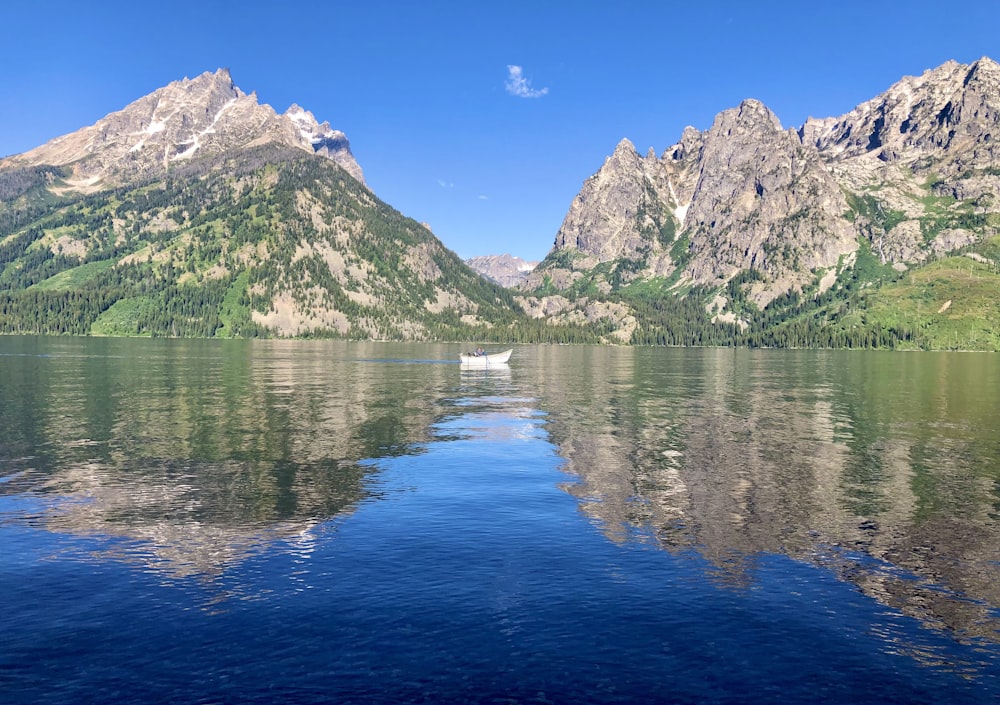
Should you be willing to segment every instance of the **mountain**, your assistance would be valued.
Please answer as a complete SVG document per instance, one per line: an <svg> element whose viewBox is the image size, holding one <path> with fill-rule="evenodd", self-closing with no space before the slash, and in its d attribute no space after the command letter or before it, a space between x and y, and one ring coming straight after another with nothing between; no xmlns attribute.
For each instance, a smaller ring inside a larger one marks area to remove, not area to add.
<svg viewBox="0 0 1000 705"><path fill-rule="evenodd" d="M1000 248L1000 65L985 57L968 66L951 61L918 77L905 77L881 95L836 118L810 119L798 129L784 129L776 116L758 100L748 100L719 114L705 132L686 127L679 141L657 157L653 149L643 156L624 139L573 200L549 254L520 288L526 295L521 304L532 315L567 321L582 316L617 327L612 337L629 342L748 342L756 344L791 344L790 329L807 329L803 341L814 344L818 333L844 332L839 319L913 283L918 270L960 253L986 277L996 277ZM862 324L866 331L896 342L918 339L927 319L895 315Z"/></svg>
<svg viewBox="0 0 1000 705"><path fill-rule="evenodd" d="M525 331L525 320L506 290L479 277L425 227L384 204L366 187L345 135L294 104L282 115L236 87L226 69L169 84L90 125L22 154L0 160L0 332L24 332L129 335L266 336L329 336L384 339L475 338L506 337L505 330Z"/></svg>
<svg viewBox="0 0 1000 705"><path fill-rule="evenodd" d="M54 139L39 147L7 160L10 164L24 166L71 166L66 186L91 191L141 178L168 173L172 167L201 158L270 143L279 143L327 156L363 184L362 170L351 153L349 143L343 132L331 129L328 123L318 124L312 114L294 104L281 116L268 105L259 103L255 94L247 95L234 85L228 69L218 69L215 73L206 72L196 78L176 81L132 103L122 110L110 114L93 125Z"/></svg>
<svg viewBox="0 0 1000 705"><path fill-rule="evenodd" d="M720 113L706 131L689 127L659 156L624 139L574 198L547 257L510 290L478 274L511 283L530 264L500 257L464 263L423 226L384 203L367 187L346 136L294 104L283 115L237 88L226 69L171 83L91 125L0 162L0 332L189 336L329 336L370 339L595 342L634 344L1000 349L1000 91L1000 66L986 57L968 65L952 62L901 81L840 117L812 119L790 130L761 102L751 99Z"/></svg>
<svg viewBox="0 0 1000 705"><path fill-rule="evenodd" d="M464 261L467 265L482 276L505 287L512 287L526 280L529 273L537 266L538 262L530 262L509 254L472 257Z"/></svg>

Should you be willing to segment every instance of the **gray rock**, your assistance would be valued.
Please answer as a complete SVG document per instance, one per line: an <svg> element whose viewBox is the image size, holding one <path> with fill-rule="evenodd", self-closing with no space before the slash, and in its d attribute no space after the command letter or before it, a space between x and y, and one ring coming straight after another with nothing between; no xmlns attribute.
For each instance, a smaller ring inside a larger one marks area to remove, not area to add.
<svg viewBox="0 0 1000 705"><path fill-rule="evenodd" d="M691 241L692 259L685 271L696 283L720 285L742 270L758 270L771 284L755 296L759 303L767 303L771 298L811 279L813 270L835 266L841 256L857 248L856 235L843 215L849 207L839 186L826 169L816 148L803 144L795 131L783 130L777 117L760 102L748 99L737 108L722 112L705 136L698 181L684 227Z"/></svg>
<svg viewBox="0 0 1000 705"><path fill-rule="evenodd" d="M839 117L809 120L798 130L784 130L776 116L756 99L720 113L705 133L688 126L678 142L656 159L651 152L643 157L624 139L597 173L587 180L570 206L549 256L528 280L525 289L568 278L555 276L560 268L594 277L629 262L628 274L614 281L667 276L689 283L721 286L739 273L754 269L761 279L745 288L752 299L762 306L783 293L820 282L830 271L857 261L853 255L865 241L883 262L902 268L971 244L967 228L959 238L952 233L973 214L983 225L974 238L995 233L986 216L1000 212L1000 65L986 57L969 66L951 61L918 77L905 77L882 94Z"/></svg>
<svg viewBox="0 0 1000 705"><path fill-rule="evenodd" d="M90 190L160 174L194 159L224 153L231 150L272 142L318 153L330 158L363 184L363 173L351 153L345 133L331 129L328 123L319 124L310 113L294 105L283 115L277 114L271 106L259 103L255 94L246 94L233 84L228 68L196 77L173 82L80 130L54 139L39 147L1 162L10 165L70 165L74 171L70 185L81 190Z"/></svg>

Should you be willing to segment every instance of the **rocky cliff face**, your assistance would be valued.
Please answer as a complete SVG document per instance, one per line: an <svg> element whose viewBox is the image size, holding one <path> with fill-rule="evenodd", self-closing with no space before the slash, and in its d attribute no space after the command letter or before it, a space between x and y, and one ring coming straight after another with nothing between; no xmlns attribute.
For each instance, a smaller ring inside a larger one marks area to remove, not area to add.
<svg viewBox="0 0 1000 705"><path fill-rule="evenodd" d="M585 256L577 265L588 269L599 263L650 252L657 247L662 205L670 200L669 181L667 174L654 155L639 156L629 140L622 140L598 172L584 183L582 190L574 200L556 237L556 248L574 248Z"/></svg>
<svg viewBox="0 0 1000 705"><path fill-rule="evenodd" d="M745 271L753 274L744 288L750 299L762 307L786 291L825 290L838 272L851 265L859 248L870 248L885 263L904 269L992 234L991 215L1000 211L1000 66L986 57L968 66L951 61L918 77L905 77L885 93L838 118L811 119L798 130L784 129L775 115L755 99L720 113L707 131L686 128L680 141L657 158L651 151L644 158L624 139L572 202L549 255L524 286L528 290L545 286L566 289L583 278L605 292L637 278L669 277L671 282L719 287Z"/></svg>
<svg viewBox="0 0 1000 705"><path fill-rule="evenodd" d="M246 94L234 85L228 69L220 69L213 73L207 72L197 77L174 82L103 118L93 125L54 139L31 151L0 161L0 166L71 166L73 173L68 185L79 190L93 190L159 174L194 159L273 142L324 155L338 164L356 179L363 182L362 170L353 157L346 136L326 123L319 124L312 114L293 104L283 116L268 105L259 103L255 94Z"/></svg>
<svg viewBox="0 0 1000 705"><path fill-rule="evenodd" d="M842 191L824 165L817 149L803 145L796 132L783 130L776 116L758 101L746 100L737 108L722 112L705 135L700 161L700 175L685 222L685 232L690 242L689 261L683 273L695 282L716 285L724 283L742 270L757 270L766 280L758 285L756 300L766 302L769 296L805 284L816 270L835 266L839 258L857 248L856 234L843 216L849 207Z"/></svg>
<svg viewBox="0 0 1000 705"><path fill-rule="evenodd" d="M871 157L881 162L902 164L924 173L934 168L941 176L956 176L969 169L989 169L1000 161L1000 65L985 57L969 66L950 61L917 77L905 77L880 96L861 104L843 117L807 121L800 131L804 142L813 144L830 161L844 161L860 157Z"/></svg>
<svg viewBox="0 0 1000 705"><path fill-rule="evenodd" d="M1000 209L1000 65L985 57L969 66L950 61L917 77L905 77L879 97L861 104L842 117L808 121L799 131L804 144L816 146L831 173L847 192L865 200L855 223L860 236L866 236L883 260L901 265L918 262L976 241L986 234L978 225L984 216Z"/></svg>
<svg viewBox="0 0 1000 705"><path fill-rule="evenodd" d="M562 252L571 255L558 263L548 262L541 270L529 275L524 286L528 288L536 287L545 279L553 281L558 288L565 288L581 277L583 272L606 263L641 262L650 274L667 275L674 269L669 250L684 222L698 175L696 168L703 144L702 134L692 128L685 131L681 141L658 158L652 150L640 157L630 140L623 139L598 172L587 180L572 204L556 237L553 253ZM637 268L630 264L622 268L622 276L630 280L637 275ZM598 282L598 288L607 293L612 287L607 281Z"/></svg>

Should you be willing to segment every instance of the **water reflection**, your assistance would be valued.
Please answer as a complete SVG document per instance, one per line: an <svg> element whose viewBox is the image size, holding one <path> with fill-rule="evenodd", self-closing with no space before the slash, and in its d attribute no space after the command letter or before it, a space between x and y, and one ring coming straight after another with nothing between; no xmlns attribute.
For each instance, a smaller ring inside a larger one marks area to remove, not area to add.
<svg viewBox="0 0 1000 705"><path fill-rule="evenodd" d="M277 551L296 558L289 569L302 571L317 544L364 504L423 483L440 467L420 467L396 486L379 481L381 459L420 460L434 442L489 440L473 448L454 442L451 473L467 472L470 494L509 498L508 477L479 470L487 448L505 447L527 466L545 466L549 445L518 441L546 439L556 444L574 481L564 487L609 540L621 544L642 543L674 554L704 557L713 584L735 592L753 588L761 562L775 555L821 567L892 609L966 641L1000 641L1000 445L994 412L1000 399L1000 375L994 356L547 347L521 348L508 369L471 370L426 361L455 359L448 346L384 346L360 343L53 340L5 339L10 354L0 366L0 524L19 524L102 542L104 554L140 564L168 581L193 579L217 587L217 600L252 591L223 578L255 556ZM468 531L460 493L438 515L417 517L443 531ZM518 513L534 500L526 493L502 511ZM889 619L880 628L888 644L895 634ZM482 534L484 547L504 538ZM529 547L537 537L518 536Z"/></svg>
<svg viewBox="0 0 1000 705"><path fill-rule="evenodd" d="M0 497L32 501L29 508L7 512L5 519L64 533L101 538L110 554L142 562L169 579L193 577L211 582L233 566L280 543L298 551L319 524L347 515L380 491L370 478L378 470L369 459L422 452L437 414L436 402L453 382L458 366L366 362L377 351L361 345L272 341L224 344L201 341L43 341L28 338L5 341L29 348L8 356L1 368ZM45 354L31 354L38 344Z"/></svg>
<svg viewBox="0 0 1000 705"><path fill-rule="evenodd" d="M694 550L712 563L714 581L738 589L751 587L758 555L781 554L826 567L884 604L963 639L1000 641L1000 526L997 515L1000 450L995 408L1000 399L1000 374L993 356L764 351L612 349L540 349L533 361L540 405L551 414L550 431L566 461L565 469L582 480L568 489L611 541L652 543L676 554Z"/></svg>

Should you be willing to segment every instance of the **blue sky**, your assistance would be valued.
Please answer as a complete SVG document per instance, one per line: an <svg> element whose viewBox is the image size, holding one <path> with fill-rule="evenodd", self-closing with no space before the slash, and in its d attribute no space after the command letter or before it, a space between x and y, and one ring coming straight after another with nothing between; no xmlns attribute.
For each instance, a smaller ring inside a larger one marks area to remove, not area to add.
<svg viewBox="0 0 1000 705"><path fill-rule="evenodd" d="M574 196L623 137L658 154L678 140L685 125L707 130L716 114L752 96L773 109L785 127L798 127L807 118L840 115L880 93L904 75L917 75L952 58L966 64L986 55L1000 61L1000 3L996 0L881 2L667 2L645 1L425 2L341 1L285 3L172 0L168 3L41 1L5 6L0 29L0 155L16 154L89 124L172 81L228 66L236 85L282 113L294 102L346 133L370 187L382 200L431 227L444 244L463 257L508 252L533 260L545 256Z"/></svg>

